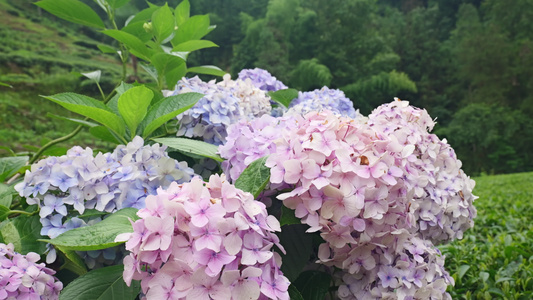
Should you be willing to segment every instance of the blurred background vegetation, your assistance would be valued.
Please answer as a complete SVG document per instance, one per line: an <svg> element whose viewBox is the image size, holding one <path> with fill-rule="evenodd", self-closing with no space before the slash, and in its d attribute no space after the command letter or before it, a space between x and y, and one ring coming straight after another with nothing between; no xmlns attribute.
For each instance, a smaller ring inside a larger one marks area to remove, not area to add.
<svg viewBox="0 0 533 300"><path fill-rule="evenodd" d="M533 117L533 16L533 1L526 0L191 0L192 14L208 14L217 28L206 37L221 46L200 51L190 58L193 65L215 64L235 76L241 69L258 67L266 69L289 86L302 90L312 90L326 85L343 90L364 115L377 106L398 97L427 110L437 121L435 133L448 140L462 161L464 170L470 175L533 171ZM50 117L46 113L69 115L56 105L37 96L72 91L98 97L100 93L90 81L77 76L71 72L88 72L101 69L103 90L111 90L120 75L120 64L117 57L99 52L97 45L113 42L95 30L62 21L41 10L29 0L0 0L0 82L10 83L14 88L0 87L0 144L18 151L31 150L50 139L66 134L76 126ZM119 11L119 23L124 24L127 18L147 6L146 0L133 0ZM89 134L81 134L62 147L69 147L75 144L104 148L108 146L92 139ZM181 0L150 0L155 4L177 5ZM89 5L103 13L94 0L84 0ZM8 150L0 148L0 155L9 155Z"/></svg>

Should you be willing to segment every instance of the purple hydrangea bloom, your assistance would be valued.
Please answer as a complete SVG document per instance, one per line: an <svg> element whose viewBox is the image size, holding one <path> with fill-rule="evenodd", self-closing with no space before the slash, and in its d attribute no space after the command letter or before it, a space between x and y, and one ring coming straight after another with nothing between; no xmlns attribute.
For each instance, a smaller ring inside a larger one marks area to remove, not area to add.
<svg viewBox="0 0 533 300"><path fill-rule="evenodd" d="M343 91L335 89L330 89L326 87L309 92L299 92L299 96L292 101L286 114L297 114L304 115L312 111L319 111L328 110L346 117L355 118L361 115L354 109L352 101L345 96Z"/></svg>
<svg viewBox="0 0 533 300"><path fill-rule="evenodd" d="M14 245L0 243L0 299L50 299L48 300L58 299L59 293L62 289L63 285L54 275L55 271L46 267L44 263L36 263L40 258L39 254L32 252L23 255L14 251Z"/></svg>
<svg viewBox="0 0 533 300"><path fill-rule="evenodd" d="M275 91L283 89L287 89L287 86L282 83L282 82L278 80L267 71L259 68L253 69L244 69L240 71L238 75L238 79L243 80L250 79L251 83L256 87L264 91Z"/></svg>

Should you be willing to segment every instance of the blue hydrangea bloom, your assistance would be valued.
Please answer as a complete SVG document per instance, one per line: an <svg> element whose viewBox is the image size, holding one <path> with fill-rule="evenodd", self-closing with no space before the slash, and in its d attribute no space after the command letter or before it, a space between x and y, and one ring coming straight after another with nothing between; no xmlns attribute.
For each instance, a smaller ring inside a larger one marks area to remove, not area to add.
<svg viewBox="0 0 533 300"><path fill-rule="evenodd" d="M238 79L245 80L250 79L253 85L258 88L264 91L276 91L282 89L287 89L287 86L280 81L275 77L271 75L268 71L258 68L253 69L244 69L239 72Z"/></svg>
<svg viewBox="0 0 533 300"><path fill-rule="evenodd" d="M314 111L328 110L340 115L355 118L360 114L354 108L352 101L345 96L343 91L336 89L330 89L326 87L309 92L299 92L298 98L293 100L290 105L287 114L300 114L304 115L309 112Z"/></svg>

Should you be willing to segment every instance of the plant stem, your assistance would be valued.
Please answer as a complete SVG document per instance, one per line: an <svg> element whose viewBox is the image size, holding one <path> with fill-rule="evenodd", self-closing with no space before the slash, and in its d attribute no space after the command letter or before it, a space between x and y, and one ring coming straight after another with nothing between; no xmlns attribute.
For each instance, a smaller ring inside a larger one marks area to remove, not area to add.
<svg viewBox="0 0 533 300"><path fill-rule="evenodd" d="M13 214L19 214L30 215L30 216L34 214L34 212L31 213L29 212L18 210L10 210L10 212L8 213Z"/></svg>
<svg viewBox="0 0 533 300"><path fill-rule="evenodd" d="M30 165L34 163L42 154L45 150L54 145L64 141L68 140L73 137L78 133L80 132L83 126L84 125L79 125L76 129L69 134L59 138L53 140L49 142L40 148L32 157L29 161Z"/></svg>

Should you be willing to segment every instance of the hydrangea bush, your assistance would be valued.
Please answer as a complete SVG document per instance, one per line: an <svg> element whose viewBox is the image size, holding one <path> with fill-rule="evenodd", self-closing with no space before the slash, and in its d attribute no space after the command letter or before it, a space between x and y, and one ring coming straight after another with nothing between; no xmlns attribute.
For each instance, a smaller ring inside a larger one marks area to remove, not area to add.
<svg viewBox="0 0 533 300"><path fill-rule="evenodd" d="M75 146L62 155L42 157L48 147L69 137L61 138L35 152L27 167L20 166L2 175L23 174L23 178L9 177L7 191L0 190L0 299L108 299L450 299L447 288L455 283L444 268L444 257L434 245L462 238L464 231L472 227L476 213L472 191L475 183L461 170L461 163L448 143L430 132L435 124L427 112L398 99L378 107L369 116L362 116L342 91L326 87L305 93L292 90L263 69L242 70L235 80L214 66L187 67L187 53L217 45L201 38L212 30L208 16L189 16L189 2L185 0L175 8L153 6L128 20L133 28L142 28L151 38L112 28L103 32L119 42L119 54L125 68L130 53L138 57L155 84L123 83L101 101L82 95L66 93L45 97L86 118L73 120L99 138L119 145L108 153ZM82 21L84 15L100 17L88 7L77 5L84 13L73 16L52 0L41 0L38 5L60 17L86 25L103 28L93 17ZM115 10L129 1L97 1L114 23ZM223 77L209 81L185 75L189 72ZM99 75L85 74L97 83ZM46 263L36 263L46 253Z"/></svg>

